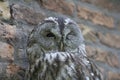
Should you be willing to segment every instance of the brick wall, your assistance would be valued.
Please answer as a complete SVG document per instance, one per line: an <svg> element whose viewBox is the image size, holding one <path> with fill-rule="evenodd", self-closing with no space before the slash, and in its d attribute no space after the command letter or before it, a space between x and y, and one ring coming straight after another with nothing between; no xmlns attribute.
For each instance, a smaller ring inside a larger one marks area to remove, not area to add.
<svg viewBox="0 0 120 80"><path fill-rule="evenodd" d="M25 59L26 55L25 56L26 39L30 31L44 18L50 16L58 16L56 15L62 16L66 16L71 18L76 21L79 25L81 29L85 39L87 54L89 57L93 59L103 73L105 80L120 80L120 13L120 4L119 6L120 1L118 0L98 0L100 1L94 0L8 0L10 1L4 0L0 0L0 52L0 73L6 72L8 76L12 74L16 74L16 72L21 71L22 68L26 68L27 66L27 60ZM10 7L8 6L12 4L14 3L15 4Z"/></svg>

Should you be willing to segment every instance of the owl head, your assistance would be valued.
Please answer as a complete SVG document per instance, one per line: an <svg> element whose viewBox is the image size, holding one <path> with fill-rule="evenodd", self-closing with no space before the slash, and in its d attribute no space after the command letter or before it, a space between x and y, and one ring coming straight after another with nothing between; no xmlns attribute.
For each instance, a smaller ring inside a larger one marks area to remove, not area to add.
<svg viewBox="0 0 120 80"><path fill-rule="evenodd" d="M62 52L66 52L73 51L79 47L81 45L82 45L84 40L82 35L81 32L80 27L72 20L68 18L60 17L50 17L46 18L33 30L31 35L30 36L31 39L29 40L33 41L30 43L35 43L39 44L40 47L46 51L51 52L49 51Z"/></svg>

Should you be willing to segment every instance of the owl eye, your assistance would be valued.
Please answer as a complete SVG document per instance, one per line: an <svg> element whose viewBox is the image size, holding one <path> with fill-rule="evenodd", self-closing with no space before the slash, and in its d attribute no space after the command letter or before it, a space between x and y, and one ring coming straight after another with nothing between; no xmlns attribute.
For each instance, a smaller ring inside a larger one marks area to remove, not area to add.
<svg viewBox="0 0 120 80"><path fill-rule="evenodd" d="M75 32L72 32L68 33L68 34L66 38L69 39L74 38L76 36Z"/></svg>
<svg viewBox="0 0 120 80"><path fill-rule="evenodd" d="M46 37L51 37L55 38L55 35L52 33L50 32L46 34Z"/></svg>
<svg viewBox="0 0 120 80"><path fill-rule="evenodd" d="M67 34L69 35L76 36L76 33L72 31L69 33Z"/></svg>

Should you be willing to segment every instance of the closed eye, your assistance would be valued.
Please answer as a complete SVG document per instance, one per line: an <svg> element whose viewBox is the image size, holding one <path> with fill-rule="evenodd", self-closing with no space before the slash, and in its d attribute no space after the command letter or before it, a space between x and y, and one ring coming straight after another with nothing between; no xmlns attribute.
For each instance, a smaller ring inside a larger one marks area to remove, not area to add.
<svg viewBox="0 0 120 80"><path fill-rule="evenodd" d="M76 36L75 32L72 32L68 33L68 34L66 38L69 40L74 37Z"/></svg>
<svg viewBox="0 0 120 80"><path fill-rule="evenodd" d="M76 33L72 31L69 33L67 34L69 35L76 36Z"/></svg>

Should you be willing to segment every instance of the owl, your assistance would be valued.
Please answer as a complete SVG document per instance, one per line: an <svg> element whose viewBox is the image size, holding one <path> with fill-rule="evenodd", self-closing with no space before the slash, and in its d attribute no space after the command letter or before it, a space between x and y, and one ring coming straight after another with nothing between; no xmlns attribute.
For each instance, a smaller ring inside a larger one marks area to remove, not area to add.
<svg viewBox="0 0 120 80"><path fill-rule="evenodd" d="M69 18L61 17L47 17L49 18L45 18L38 26L34 28L32 32L30 33L27 46L27 54L29 63L29 67L26 73L27 79L25 80L102 80L102 78L101 74L99 70L96 66L91 60L87 58L85 48L84 39L83 37L80 29L76 22L75 22Z"/></svg>

